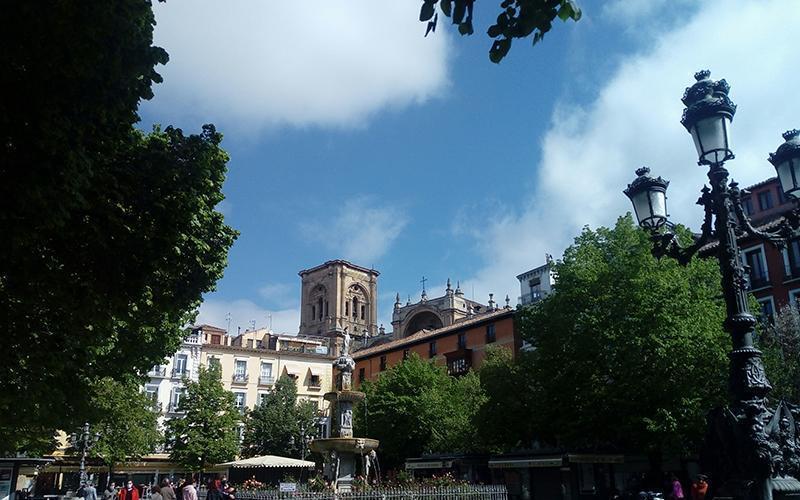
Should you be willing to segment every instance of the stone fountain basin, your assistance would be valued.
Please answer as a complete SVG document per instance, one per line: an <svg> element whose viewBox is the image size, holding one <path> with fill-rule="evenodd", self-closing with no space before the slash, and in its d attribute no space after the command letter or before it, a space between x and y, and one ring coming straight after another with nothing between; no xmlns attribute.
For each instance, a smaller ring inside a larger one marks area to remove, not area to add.
<svg viewBox="0 0 800 500"><path fill-rule="evenodd" d="M324 399L331 402L345 401L356 402L360 401L365 399L365 393L357 391L352 391L348 390L344 391L329 392L324 395Z"/></svg>
<svg viewBox="0 0 800 500"><path fill-rule="evenodd" d="M379 440L368 438L346 437L315 439L310 443L311 450L323 454L331 450L362 455L378 448L379 444Z"/></svg>

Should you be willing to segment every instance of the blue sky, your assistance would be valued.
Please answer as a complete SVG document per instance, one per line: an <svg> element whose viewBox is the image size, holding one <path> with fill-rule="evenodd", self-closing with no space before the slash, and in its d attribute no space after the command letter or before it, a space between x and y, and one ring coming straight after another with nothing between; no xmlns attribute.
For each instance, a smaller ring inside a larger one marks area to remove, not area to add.
<svg viewBox="0 0 800 500"><path fill-rule="evenodd" d="M692 205L706 176L696 162L690 137L680 125L681 95L696 70L710 68L713 77L728 79L739 108L732 133L738 160L730 165L734 178L747 185L774 174L764 157L781 143L780 132L800 125L800 103L795 94L800 81L792 29L800 24L800 3L793 0L752 1L580 0L585 17L578 23L559 23L536 48L518 41L500 66L488 62L489 39L483 33L496 14L498 1L476 1L476 35L463 38L443 22L435 35L423 39L424 25L416 21L419 1L405 0L285 3L252 1L172 0L156 4L156 42L168 50L171 62L160 70L166 81L155 89L156 98L141 106L142 126L174 124L192 132L208 121L217 124L231 158L222 211L241 235L229 254L229 265L215 292L206 296L198 320L226 327L225 314L232 314L231 327L265 326L270 314L276 331L295 332L299 323L299 270L339 257L379 270L379 317L388 327L395 292L417 301L423 274L435 294L450 277L478 300L519 295L515 275L543 263L546 252L558 257L583 225L609 225L629 208L621 191L643 163L671 180L669 207L675 220L696 226L702 214Z"/></svg>

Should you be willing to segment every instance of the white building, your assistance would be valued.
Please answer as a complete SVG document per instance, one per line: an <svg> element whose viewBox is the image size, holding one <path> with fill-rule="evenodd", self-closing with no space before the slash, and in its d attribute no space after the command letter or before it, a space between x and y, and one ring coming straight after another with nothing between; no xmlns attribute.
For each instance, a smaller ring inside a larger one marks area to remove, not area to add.
<svg viewBox="0 0 800 500"><path fill-rule="evenodd" d="M547 262L543 265L530 270L517 276L520 283L520 296L518 299L518 303L523 306L537 302L553 291L553 287L555 282L554 278L552 258L548 255Z"/></svg>
<svg viewBox="0 0 800 500"><path fill-rule="evenodd" d="M151 378L144 386L145 392L151 396L159 405L161 411L160 426L167 419L182 415L176 411L185 390L183 380L185 378L192 381L197 381L200 362L200 357L202 342L200 330L193 329L187 336L176 353L161 364L154 367L146 374Z"/></svg>

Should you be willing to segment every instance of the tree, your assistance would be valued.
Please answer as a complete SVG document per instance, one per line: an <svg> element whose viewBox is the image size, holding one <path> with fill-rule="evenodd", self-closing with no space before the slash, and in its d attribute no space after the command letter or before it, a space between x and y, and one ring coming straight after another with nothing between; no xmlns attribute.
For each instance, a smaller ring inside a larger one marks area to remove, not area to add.
<svg viewBox="0 0 800 500"><path fill-rule="evenodd" d="M486 358L482 364L478 373L481 387L486 395L486 400L475 414L474 425L481 446L490 452L499 453L517 448L529 448L536 435L531 416L531 409L536 407L536 398L538 386L528 372L530 365L530 353L519 352L515 361L509 348L487 348Z"/></svg>
<svg viewBox="0 0 800 500"><path fill-rule="evenodd" d="M30 451L29 445L50 440L57 428L74 428L91 416L90 399L74 396L89 393L96 382L107 377L122 381L161 361L177 348L204 292L210 291L221 276L235 233L214 208L221 201L227 156L220 146L221 136L210 124L197 136L169 127L144 134L134 129L139 101L153 97L151 85L162 80L153 67L168 60L165 51L152 45L153 14L148 1L124 0L112 3L50 2L42 6L15 1L5 6L1 22L0 87L8 98L0 100L0 221L6 238L0 250L0 349L14 358L0 367L0 447L7 451Z"/></svg>
<svg viewBox="0 0 800 500"><path fill-rule="evenodd" d="M185 413L185 417L172 419L167 422L167 441L171 444L170 459L191 471L203 471L206 465L225 462L234 459L239 449L239 441L237 428L242 417L235 405L233 393L224 389L220 379L220 367L213 366L207 369L200 366L197 382L186 381L186 390L179 403L179 411Z"/></svg>
<svg viewBox="0 0 800 500"><path fill-rule="evenodd" d="M800 312L795 304L787 304L781 308L775 318L774 325L762 326L758 341L759 346L764 352L763 356L766 370L773 388L770 396L787 401L800 401Z"/></svg>
<svg viewBox="0 0 800 500"><path fill-rule="evenodd" d="M244 456L275 455L301 457L303 453L303 438L317 436L317 406L309 401L297 401L297 392L296 381L288 375L283 375L276 382L273 390L249 413L246 423L242 452Z"/></svg>
<svg viewBox="0 0 800 500"><path fill-rule="evenodd" d="M138 458L154 451L159 444L163 442L163 437L158 429L158 409L155 402L147 395L141 391L138 383L134 380L119 382L109 378L105 378L93 384L92 401L93 418L89 420L92 432L99 433L99 440L91 449L92 454L103 459L110 469L115 463Z"/></svg>
<svg viewBox="0 0 800 500"><path fill-rule="evenodd" d="M494 40L489 52L490 61L498 64L506 55L510 49L513 39L521 39L532 37L532 42L535 46L552 27L553 22L557 17L563 21L571 20L578 22L583 14L574 0L502 0L500 4L500 12L495 23L488 28L487 35ZM423 0L419 18L421 22L427 23L426 35L437 28L438 16L436 9L437 3L443 15L452 19L452 23L458 25L458 30L461 35L470 35L474 34L473 21L473 9L475 0Z"/></svg>
<svg viewBox="0 0 800 500"><path fill-rule="evenodd" d="M374 381L364 383L363 389L366 394L366 402L355 409L357 434L380 440L381 461L388 468L401 466L406 458L419 456L424 453L472 451L475 443L472 425L473 416L484 400L479 380L473 372L459 378L450 377L444 367L423 360L413 353L409 358L385 371Z"/></svg>
<svg viewBox="0 0 800 500"><path fill-rule="evenodd" d="M557 275L555 293L536 305L519 310L518 328L535 350L520 368L521 379L508 383L534 385L535 398L528 411L539 439L566 447L581 448L608 447L639 452L678 452L695 449L704 433L706 412L725 403L729 340L721 325L726 313L721 296L720 277L716 260L694 259L686 268L669 259L658 261L652 257L649 237L635 226L629 214L620 218L614 228L584 229L554 268ZM676 228L683 239L691 237L686 230Z"/></svg>

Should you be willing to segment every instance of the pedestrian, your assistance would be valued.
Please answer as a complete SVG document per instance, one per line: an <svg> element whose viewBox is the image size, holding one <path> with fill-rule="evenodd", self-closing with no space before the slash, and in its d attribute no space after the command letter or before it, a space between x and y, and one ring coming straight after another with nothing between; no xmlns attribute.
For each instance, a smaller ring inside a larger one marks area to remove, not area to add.
<svg viewBox="0 0 800 500"><path fill-rule="evenodd" d="M685 498L682 486L677 476L673 473L671 476L671 489L670 498L675 500L679 499L683 499Z"/></svg>
<svg viewBox="0 0 800 500"><path fill-rule="evenodd" d="M88 481L83 488L83 495L84 500L98 500L96 488L94 486L91 481Z"/></svg>
<svg viewBox="0 0 800 500"><path fill-rule="evenodd" d="M206 500L223 500L223 495L218 485L218 481L214 479L209 479L207 482L207 491Z"/></svg>
<svg viewBox="0 0 800 500"><path fill-rule="evenodd" d="M177 500L183 500L183 488L185 487L186 483L186 482L185 478L181 478L178 483L177 491L176 489L175 491L177 498Z"/></svg>
<svg viewBox="0 0 800 500"><path fill-rule="evenodd" d="M190 476L187 480L185 485L182 490L183 494L182 496L183 500L198 500L197 490L194 485L194 478Z"/></svg>
<svg viewBox="0 0 800 500"><path fill-rule="evenodd" d="M705 500L709 487L707 480L707 476L703 474L699 474L696 480L692 483L691 488L691 500Z"/></svg>
<svg viewBox="0 0 800 500"><path fill-rule="evenodd" d="M153 500L163 500L163 497L159 486L154 484L151 488L151 494L150 499Z"/></svg>
<svg viewBox="0 0 800 500"><path fill-rule="evenodd" d="M118 500L139 500L139 493L137 489L131 480L128 480L125 487L121 488L118 495Z"/></svg>
<svg viewBox="0 0 800 500"><path fill-rule="evenodd" d="M168 478L164 478L161 485L160 492L164 500L177 500L175 492L173 488L169 479Z"/></svg>
<svg viewBox="0 0 800 500"><path fill-rule="evenodd" d="M103 492L103 500L113 500L117 493L116 488L116 483L112 481Z"/></svg>

